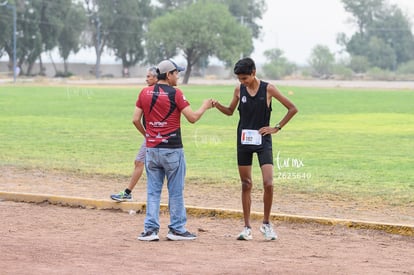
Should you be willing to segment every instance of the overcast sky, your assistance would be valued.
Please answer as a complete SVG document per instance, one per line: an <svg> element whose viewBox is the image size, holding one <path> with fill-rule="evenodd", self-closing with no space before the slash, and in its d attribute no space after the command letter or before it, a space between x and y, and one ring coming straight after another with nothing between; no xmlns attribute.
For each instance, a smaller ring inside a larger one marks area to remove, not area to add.
<svg viewBox="0 0 414 275"><path fill-rule="evenodd" d="M352 14L345 12L341 0L266 0L268 9L265 13L261 22L263 27L262 32L263 34L261 39L255 42L255 50L252 56L258 63L263 63L265 59L262 54L266 49L279 48L284 52L284 56L289 60L299 64L305 64L309 58L312 48L317 45L321 44L329 47L332 52L336 52L340 49L336 43L336 37L338 33L343 32L349 35L356 31L355 26L349 22ZM414 23L414 0L389 0L389 3L396 4L408 15L412 23Z"/></svg>

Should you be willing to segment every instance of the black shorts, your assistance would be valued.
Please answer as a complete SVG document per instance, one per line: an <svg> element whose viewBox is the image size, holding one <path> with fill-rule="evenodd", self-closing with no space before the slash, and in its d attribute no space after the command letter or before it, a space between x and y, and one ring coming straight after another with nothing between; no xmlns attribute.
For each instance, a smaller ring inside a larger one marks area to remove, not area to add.
<svg viewBox="0 0 414 275"><path fill-rule="evenodd" d="M251 166L252 164L253 154L256 152L251 152L239 151L237 153L237 157L238 165L241 166ZM273 155L272 150L265 150L263 151L257 152L256 151L257 155L259 161L260 167L266 164L270 164L273 165Z"/></svg>

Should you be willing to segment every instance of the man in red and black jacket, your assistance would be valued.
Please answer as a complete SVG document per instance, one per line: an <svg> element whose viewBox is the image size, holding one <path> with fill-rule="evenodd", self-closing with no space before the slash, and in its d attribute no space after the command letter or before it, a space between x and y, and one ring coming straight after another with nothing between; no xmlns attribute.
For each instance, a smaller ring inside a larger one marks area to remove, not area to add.
<svg viewBox="0 0 414 275"><path fill-rule="evenodd" d="M144 231L137 239L145 241L159 241L158 233L160 227L159 216L161 193L164 180L166 176L169 195L169 206L170 218L169 231L167 238L171 240L192 240L197 237L185 229L186 221L186 212L183 195L185 173L186 169L181 132L180 118L182 113L191 124L199 120L206 110L212 107L212 99L205 100L200 108L196 111L192 110L182 91L176 87L179 77L179 73L185 69L178 66L171 60L164 60L157 66L158 81L156 85L144 88L140 93L136 105L136 113L140 117L145 116L145 127L140 123L135 124L136 128L145 136L147 149L145 159L145 163L147 178L147 199L146 216L144 224Z"/></svg>

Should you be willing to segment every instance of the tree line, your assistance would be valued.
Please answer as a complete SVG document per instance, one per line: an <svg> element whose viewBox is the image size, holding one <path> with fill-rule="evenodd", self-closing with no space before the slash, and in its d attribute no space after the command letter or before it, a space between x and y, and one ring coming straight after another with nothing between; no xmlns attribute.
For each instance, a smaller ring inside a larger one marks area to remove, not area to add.
<svg viewBox="0 0 414 275"><path fill-rule="evenodd" d="M137 64L156 64L160 59L172 58L178 55L183 56L188 63L183 82L187 83L193 70L207 67L210 57L215 57L228 66L242 56L249 56L253 51L253 39L260 37L262 28L258 22L266 10L265 0L127 0L6 0L2 4L15 5L17 17L17 65L21 68L26 64L24 74L31 75L33 67L38 61L41 73L43 68L42 54L57 49L64 64L64 71L59 73L64 76L70 74L67 61L70 54L75 54L83 47L93 47L96 55L96 76L99 77L99 67L104 51L109 52L122 62L122 66L125 70ZM411 63L414 59L414 41L410 20L397 6L391 5L385 0L341 0L346 11L350 13L357 30L350 38L343 34L338 34L337 42L348 55L349 59L337 61L333 53L325 45L318 45L313 49L308 61L309 65L308 71L310 75L320 77L333 74L339 70L351 73L363 73L370 69L393 71L414 67ZM264 53L268 60L263 67L264 74L271 78L279 78L294 73L299 67L285 58L281 49L269 49ZM13 56L13 23L12 12L3 5L0 9L0 55ZM9 57L9 67L12 68L12 61Z"/></svg>
<svg viewBox="0 0 414 275"><path fill-rule="evenodd" d="M42 72L42 55L57 48L64 63L64 74L70 74L67 62L70 53L76 54L82 47L93 47L96 54L96 68L99 68L103 51L112 52L116 59L121 61L124 69L139 64L154 64L162 59L171 58L179 54L184 56L187 62L187 68L184 79L187 83L194 66L207 66L209 57L214 56L225 63L230 64L241 55L250 55L253 50L253 39L260 35L261 27L256 21L261 19L266 7L264 0L161 0L157 1L145 0L56 0L52 1L42 0L8 0L6 4L15 6L17 13L17 66L22 67L27 64L24 74L31 75L32 68L38 62ZM6 53L9 57L13 56L13 47L12 43L13 27L12 12L4 8L0 13L0 56ZM11 57L8 67L12 67Z"/></svg>
<svg viewBox="0 0 414 275"><path fill-rule="evenodd" d="M414 75L414 39L411 22L408 15L404 14L398 6L389 4L388 0L341 0L345 10L350 14L350 23L355 26L356 30L350 37L343 33L338 33L336 42L341 46L340 59L336 58L335 54L325 45L316 45L312 50L308 62L309 66L301 69L303 74L315 77L327 78L337 75L343 78L352 78L356 75L364 75L368 74L371 78L387 80L392 80L396 78L396 74L405 75L411 79ZM264 52L269 61L263 66L266 77L281 78L298 70L297 66L285 58L281 49L271 49Z"/></svg>

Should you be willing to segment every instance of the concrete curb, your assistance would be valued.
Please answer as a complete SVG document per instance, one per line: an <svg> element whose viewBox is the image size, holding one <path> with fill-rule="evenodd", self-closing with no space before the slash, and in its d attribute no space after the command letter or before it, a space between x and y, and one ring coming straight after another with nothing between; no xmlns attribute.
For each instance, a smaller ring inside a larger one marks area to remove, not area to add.
<svg viewBox="0 0 414 275"><path fill-rule="evenodd" d="M73 197L59 196L44 194L5 192L0 192L0 199L9 201L33 203L48 203L57 205L107 210L117 210L128 211L132 210L138 213L145 213L146 204L141 202L124 202L120 203L109 200L103 200ZM414 236L414 226L402 224L378 223L374 222L353 220L339 219L307 216L291 215L276 213L271 213L271 221L279 221L295 223L314 223L331 226L343 226L356 229L365 229L382 231L393 234L397 234L407 236ZM243 211L229 209L209 208L190 206L186 206L188 215L199 217L238 218L243 218ZM263 214L259 212L251 212L251 218L257 220L262 219ZM161 204L161 211L168 211L168 205Z"/></svg>

